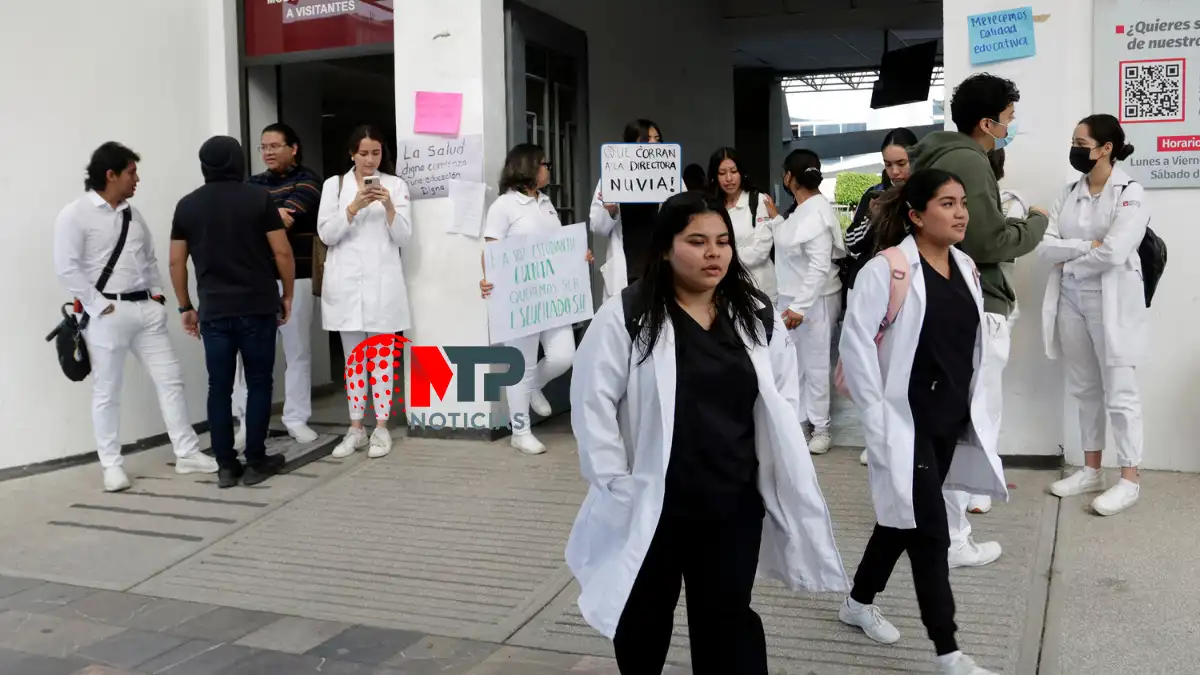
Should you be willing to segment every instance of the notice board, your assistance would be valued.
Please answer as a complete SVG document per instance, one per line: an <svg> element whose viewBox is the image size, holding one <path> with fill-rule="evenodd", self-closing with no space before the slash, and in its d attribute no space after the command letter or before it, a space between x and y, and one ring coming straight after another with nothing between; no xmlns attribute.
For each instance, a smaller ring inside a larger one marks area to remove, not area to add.
<svg viewBox="0 0 1200 675"><path fill-rule="evenodd" d="M1171 0L1095 0L1094 92L1096 112L1111 113L1119 119L1136 153L1124 163L1124 169L1146 188L1200 188L1200 10L1200 6Z"/></svg>

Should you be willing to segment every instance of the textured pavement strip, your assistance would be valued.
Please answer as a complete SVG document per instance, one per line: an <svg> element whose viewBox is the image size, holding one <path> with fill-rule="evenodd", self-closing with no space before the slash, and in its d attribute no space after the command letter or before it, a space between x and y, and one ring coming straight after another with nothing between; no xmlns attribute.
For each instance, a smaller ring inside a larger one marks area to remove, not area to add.
<svg viewBox="0 0 1200 675"><path fill-rule="evenodd" d="M1045 489L1055 476L1050 472L1012 470L1006 478L1018 487L1012 491L1013 502L996 505L991 514L971 517L978 541L998 539L1006 549L1000 561L984 568L952 570L952 580L958 605L959 640L962 648L986 666L1011 675L1019 675L1018 664L1036 657L1037 640L1026 641L1027 616L1039 620L1044 606L1028 598L1044 598L1045 570L1038 571L1039 536L1047 536L1041 526ZM907 557L898 564L888 589L876 600L884 613L904 634L899 644L885 647L868 641L858 630L841 625L836 616L841 596L794 594L773 581L762 581L756 590L755 605L766 626L773 672L824 675L863 675L889 672L930 673L933 653L920 620ZM839 448L815 460L823 491L832 511L838 546L849 572L853 574L875 521L866 485L866 469L857 464L857 452ZM509 640L509 644L601 655L611 655L611 645L584 624L575 604L578 588L573 582L543 612ZM676 663L688 663L685 602L681 596L670 659Z"/></svg>
<svg viewBox="0 0 1200 675"><path fill-rule="evenodd" d="M552 450L542 457L522 457L503 442L491 444L406 439L384 460L369 461L135 589L139 593L324 619L498 642L512 634L565 587L570 577L562 562L564 543L584 491L570 434L552 432L539 434Z"/></svg>

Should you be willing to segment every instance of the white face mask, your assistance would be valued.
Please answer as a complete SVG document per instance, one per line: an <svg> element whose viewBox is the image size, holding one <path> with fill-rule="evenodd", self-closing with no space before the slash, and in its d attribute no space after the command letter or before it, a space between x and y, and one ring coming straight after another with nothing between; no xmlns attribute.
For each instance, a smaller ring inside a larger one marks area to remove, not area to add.
<svg viewBox="0 0 1200 675"><path fill-rule="evenodd" d="M994 124L1006 127L1006 136L998 138L994 136L995 142L995 149L1002 149L1010 145L1015 138L1017 130L1017 123L1015 119L1007 125L994 120L990 120Z"/></svg>

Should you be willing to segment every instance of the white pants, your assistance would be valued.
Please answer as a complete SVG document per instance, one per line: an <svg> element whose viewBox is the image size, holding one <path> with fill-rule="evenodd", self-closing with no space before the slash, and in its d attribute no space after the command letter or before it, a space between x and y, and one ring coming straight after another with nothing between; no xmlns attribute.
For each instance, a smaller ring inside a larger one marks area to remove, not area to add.
<svg viewBox="0 0 1200 675"><path fill-rule="evenodd" d="M505 343L520 350L525 362L525 373L521 381L516 385L505 387L513 435L531 435L530 412L530 395L566 372L571 367L575 352L575 341L572 326L566 325ZM539 363L537 359L539 343L543 347L544 357Z"/></svg>
<svg viewBox="0 0 1200 675"><path fill-rule="evenodd" d="M989 334L984 343L985 351L978 385L985 388L988 404L988 414L996 428L1001 428L1003 405L1002 376L1010 354L1012 319L993 313L984 313L985 324L982 328ZM944 494L952 546L962 546L971 535L972 529L966 515L971 494L961 491L944 490Z"/></svg>
<svg viewBox="0 0 1200 675"><path fill-rule="evenodd" d="M154 381L163 418L176 456L181 458L193 455L200 450L199 440L190 422L184 392L184 384L180 362L174 353L167 329L167 309L155 301L139 302L112 301L115 310L108 315L92 317L85 332L85 339L92 367L93 387L92 417L100 462L103 468L122 466L120 438L120 401L126 357L131 351Z"/></svg>
<svg viewBox="0 0 1200 675"><path fill-rule="evenodd" d="M840 315L841 297L840 292L819 297L804 315L801 325L790 331L798 357L800 385L801 407L815 432L828 432L831 424L830 413L831 378L831 349L834 329ZM791 302L791 298L781 296L779 304L781 311Z"/></svg>
<svg viewBox="0 0 1200 675"><path fill-rule="evenodd" d="M350 417L351 421L360 421L364 419L368 399L373 400L376 422L386 422L390 417L396 392L395 388L402 385L395 378L394 363L399 360L399 355L392 355L391 358L376 358L376 368L371 371L365 371L353 381L362 383L361 387L347 392ZM349 358L357 346L367 339L382 334L357 331L342 331L339 335L342 343L344 356ZM342 364L345 374L349 377L348 364Z"/></svg>
<svg viewBox="0 0 1200 675"><path fill-rule="evenodd" d="M1143 448L1143 420L1135 370L1133 366L1117 367L1103 365L1107 359L1102 318L1102 296L1100 291L1082 290L1063 286L1057 316L1057 325L1065 367L1068 392L1078 401L1080 426L1083 450L1091 452L1102 451L1105 445L1106 427L1105 411L1111 417L1120 467L1137 467L1141 465Z"/></svg>
<svg viewBox="0 0 1200 675"><path fill-rule="evenodd" d="M306 425L312 413L311 393L312 389L312 359L311 328L314 304L311 279L296 279L294 285L294 296L291 316L288 322L279 328L286 363L285 378L285 401L282 420L286 426ZM239 354L233 394L233 408L235 417L244 418L247 396L246 384L241 359ZM279 287L282 294L281 281Z"/></svg>

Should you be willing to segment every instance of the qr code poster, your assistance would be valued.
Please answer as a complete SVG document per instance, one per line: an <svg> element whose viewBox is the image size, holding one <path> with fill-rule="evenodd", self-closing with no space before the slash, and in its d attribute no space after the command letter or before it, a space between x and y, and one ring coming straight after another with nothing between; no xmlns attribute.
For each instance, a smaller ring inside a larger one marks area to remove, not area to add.
<svg viewBox="0 0 1200 675"><path fill-rule="evenodd" d="M1174 59L1131 61L1120 62L1120 113L1119 118L1122 123L1185 122L1186 98L1186 59Z"/></svg>
<svg viewBox="0 0 1200 675"><path fill-rule="evenodd" d="M1093 27L1092 112L1111 114L1119 120L1134 153L1118 165L1133 179L1149 189L1176 188L1200 188L1200 12L1200 0L1094 0Z"/></svg>

